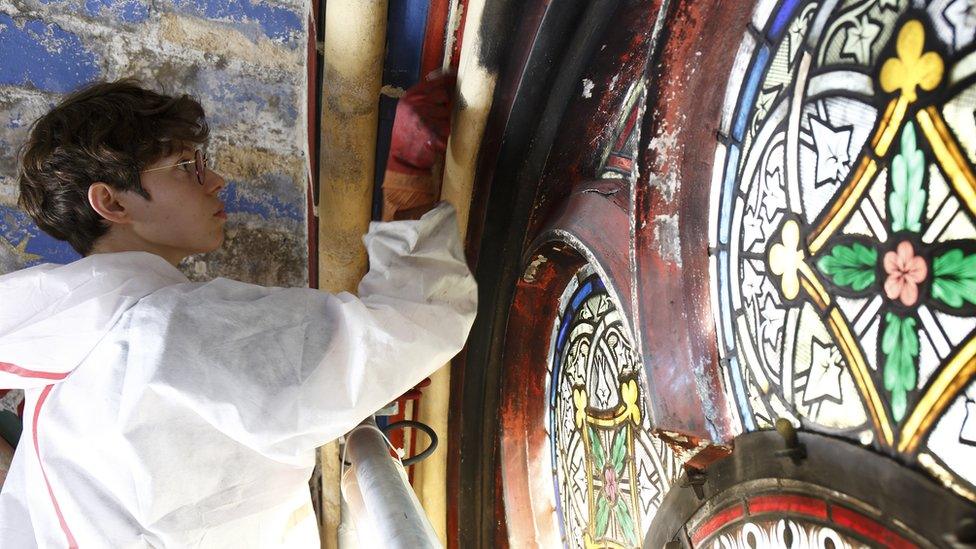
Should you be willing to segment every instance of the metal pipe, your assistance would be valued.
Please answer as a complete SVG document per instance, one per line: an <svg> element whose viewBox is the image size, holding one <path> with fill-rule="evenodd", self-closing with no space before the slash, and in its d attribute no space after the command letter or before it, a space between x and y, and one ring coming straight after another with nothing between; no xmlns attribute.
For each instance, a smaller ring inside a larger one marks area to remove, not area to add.
<svg viewBox="0 0 976 549"><path fill-rule="evenodd" d="M352 506L357 532L370 531L375 539L382 541L384 547L410 549L441 548L440 544L402 468L390 455L390 448L386 439L371 417L347 435L345 451L352 465L356 479L355 487L358 491L358 496L346 494L347 499L362 504ZM348 489L349 485L344 483L344 488Z"/></svg>

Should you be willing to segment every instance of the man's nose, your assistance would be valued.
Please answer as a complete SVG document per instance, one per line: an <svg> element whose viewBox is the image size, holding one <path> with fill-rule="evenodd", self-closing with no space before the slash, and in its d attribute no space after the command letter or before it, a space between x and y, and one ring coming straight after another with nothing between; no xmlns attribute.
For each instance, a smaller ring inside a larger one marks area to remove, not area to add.
<svg viewBox="0 0 976 549"><path fill-rule="evenodd" d="M208 169L206 173L205 184L206 192L209 194L215 194L225 187L226 182L222 176L213 170Z"/></svg>

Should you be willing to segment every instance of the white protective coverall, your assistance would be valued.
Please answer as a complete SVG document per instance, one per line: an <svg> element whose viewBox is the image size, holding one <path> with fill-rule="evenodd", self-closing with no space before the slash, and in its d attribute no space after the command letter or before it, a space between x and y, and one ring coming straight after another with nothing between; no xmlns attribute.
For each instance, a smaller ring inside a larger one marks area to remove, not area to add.
<svg viewBox="0 0 976 549"><path fill-rule="evenodd" d="M97 254L65 266L43 265L0 277L0 387L26 389L24 432L0 498L0 548L63 547L320 547L308 486L317 447L335 439L432 373L462 349L476 310L476 286L463 258L453 208L443 203L419 220L373 223L365 239L371 268L358 287L359 297L307 289L269 288L222 279L194 284L160 257L144 252Z"/></svg>

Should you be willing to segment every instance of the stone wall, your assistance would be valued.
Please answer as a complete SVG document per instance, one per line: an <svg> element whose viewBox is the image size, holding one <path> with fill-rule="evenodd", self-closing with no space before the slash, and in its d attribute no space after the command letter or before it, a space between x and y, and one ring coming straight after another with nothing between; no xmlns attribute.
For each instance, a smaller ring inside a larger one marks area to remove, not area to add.
<svg viewBox="0 0 976 549"><path fill-rule="evenodd" d="M307 284L307 217L306 92L307 1L295 0L0 0L0 274L44 262L68 262L78 257L69 246L42 233L16 205L16 154L33 120L55 104L63 94L94 80L133 76L166 93L188 93L198 98L206 109L213 133L209 149L214 168L229 182L223 193L228 212L227 239L222 250L189 259L182 267L195 280L222 276L269 285L300 286Z"/></svg>

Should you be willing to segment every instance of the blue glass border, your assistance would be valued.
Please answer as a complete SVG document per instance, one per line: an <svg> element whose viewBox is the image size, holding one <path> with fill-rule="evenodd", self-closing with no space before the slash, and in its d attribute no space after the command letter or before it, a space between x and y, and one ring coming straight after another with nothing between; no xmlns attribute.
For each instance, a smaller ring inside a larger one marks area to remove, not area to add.
<svg viewBox="0 0 976 549"><path fill-rule="evenodd" d="M805 0L784 0L773 18L767 34L771 42L776 42L781 38L791 18L798 7Z"/></svg>
<svg viewBox="0 0 976 549"><path fill-rule="evenodd" d="M727 147L726 162L726 166L722 184L720 203L719 242L722 245L728 245L730 236L730 232L732 212L732 201L736 188L736 178L740 152L739 144L730 143Z"/></svg>
<svg viewBox="0 0 976 549"><path fill-rule="evenodd" d="M738 142L742 141L748 117L752 110L761 80L770 59L770 47L764 43L754 55L753 64L747 76L746 81L738 106L738 112L736 113L732 132L732 137Z"/></svg>
<svg viewBox="0 0 976 549"><path fill-rule="evenodd" d="M746 431L752 431L756 430L756 426L751 408L746 394L739 364L737 359L734 355L729 358L728 366L730 373L730 378L732 378L733 388L738 406L740 410L740 416L743 422L743 426Z"/></svg>
<svg viewBox="0 0 976 549"><path fill-rule="evenodd" d="M781 39L791 19L804 0L783 0L768 20L765 37L768 42L760 46L753 55L753 60L740 91L727 147L726 162L719 205L719 243L717 273L720 310L716 321L722 325L723 338L716 343L727 348L729 358L725 365L729 370L732 391L745 429L750 432L756 428L738 359L735 352L735 341L732 322L730 275L731 264L728 250L733 212L733 198L738 189L738 168L741 152L741 146L749 116L752 110L762 78L771 60L771 46Z"/></svg>

